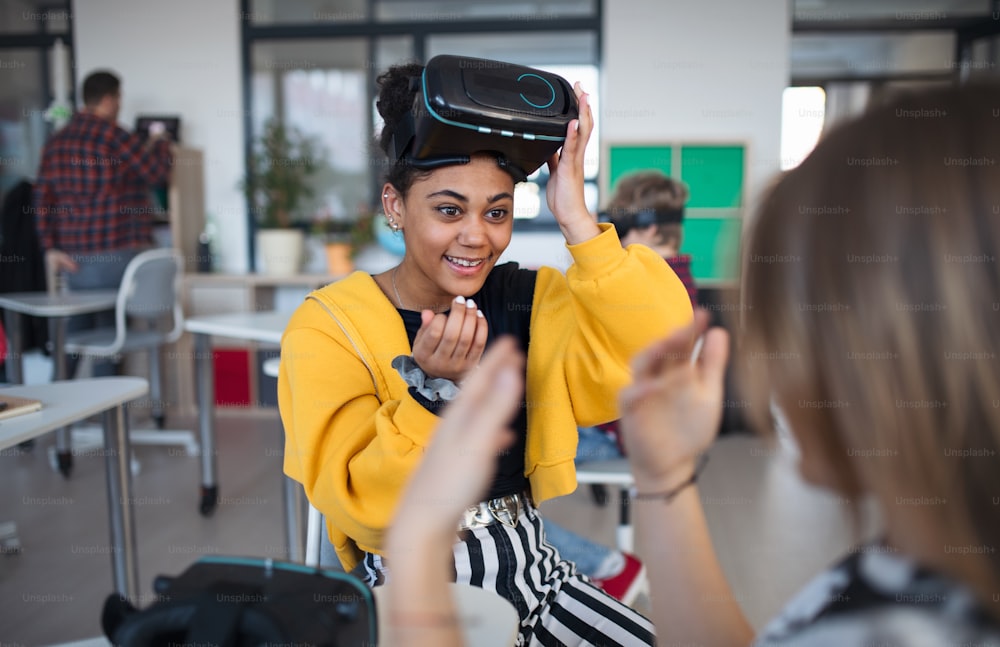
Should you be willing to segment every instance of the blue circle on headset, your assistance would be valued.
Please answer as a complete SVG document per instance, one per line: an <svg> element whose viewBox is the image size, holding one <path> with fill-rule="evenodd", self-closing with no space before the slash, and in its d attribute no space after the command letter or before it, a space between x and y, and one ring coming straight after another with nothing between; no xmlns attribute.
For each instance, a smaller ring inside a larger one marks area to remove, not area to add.
<svg viewBox="0 0 1000 647"><path fill-rule="evenodd" d="M546 79L538 74L530 73L523 73L516 79L519 82L526 77L532 77L542 81L549 87L551 94L551 98L546 104L537 104L531 101L521 92L520 96L525 103L537 109L542 109L550 107L554 102L556 98L556 93L551 83Z"/></svg>

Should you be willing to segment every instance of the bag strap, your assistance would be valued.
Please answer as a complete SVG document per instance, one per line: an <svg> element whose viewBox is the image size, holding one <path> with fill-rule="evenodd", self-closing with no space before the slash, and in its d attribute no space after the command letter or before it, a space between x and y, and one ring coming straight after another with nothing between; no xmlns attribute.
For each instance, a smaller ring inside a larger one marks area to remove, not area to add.
<svg viewBox="0 0 1000 647"><path fill-rule="evenodd" d="M355 340L347 326L333 313L333 308L340 308L329 300L321 297L315 292L306 297L316 301L334 321L346 337L365 366L371 377L376 397L381 405L385 400L382 395L384 391L388 396L388 389L387 385L380 389L380 382L384 384L380 373L377 374L368 360L372 353L362 338L360 343Z"/></svg>

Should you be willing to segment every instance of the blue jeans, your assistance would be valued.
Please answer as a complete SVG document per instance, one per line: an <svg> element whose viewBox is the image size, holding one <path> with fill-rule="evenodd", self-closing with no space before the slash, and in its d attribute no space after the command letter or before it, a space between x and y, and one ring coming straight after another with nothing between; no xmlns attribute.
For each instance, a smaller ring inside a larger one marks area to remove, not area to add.
<svg viewBox="0 0 1000 647"><path fill-rule="evenodd" d="M143 250L139 249L128 249L90 255L76 254L71 255L79 267L77 272L66 272L66 281L70 291L105 289L116 289L120 286L125 269L130 261ZM70 318L67 323L67 332L72 332L102 327L115 327L115 314L113 310L90 314L78 315ZM115 375L115 363L110 360L95 360L93 364L93 377ZM66 361L67 375L69 379L74 378L79 358L67 355Z"/></svg>
<svg viewBox="0 0 1000 647"><path fill-rule="evenodd" d="M623 457L616 442L603 431L596 427L578 427L579 439L576 460L577 465L594 461L603 461L619 459Z"/></svg>
<svg viewBox="0 0 1000 647"><path fill-rule="evenodd" d="M558 525L549 519L545 524L546 539L558 549L563 558L576 564L578 570L589 576L595 573L605 559L615 551L613 549L589 540ZM580 427L579 432L579 440L576 461L577 465L592 461L614 460L623 457L615 441L597 427Z"/></svg>

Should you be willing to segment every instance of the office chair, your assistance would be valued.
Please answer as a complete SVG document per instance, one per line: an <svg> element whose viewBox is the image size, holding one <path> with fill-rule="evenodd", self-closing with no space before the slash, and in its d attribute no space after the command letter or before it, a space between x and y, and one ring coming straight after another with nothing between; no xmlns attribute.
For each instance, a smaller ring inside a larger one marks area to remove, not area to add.
<svg viewBox="0 0 1000 647"><path fill-rule="evenodd" d="M164 430L165 416L163 405L161 368L159 352L162 346L176 342L183 333L183 314L178 297L183 268L183 258L175 249L155 249L140 253L127 264L119 289L115 309L115 323L113 327L105 327L69 333L65 347L67 354L77 354L79 358L75 379L91 374L94 360L100 358L114 358L126 353L137 351L146 351L149 359L151 409L158 431L133 430L130 434L132 444L184 446L189 455L197 455L200 448L191 430ZM171 328L165 332L159 325L169 315ZM132 470L136 474L139 466L133 459Z"/></svg>
<svg viewBox="0 0 1000 647"><path fill-rule="evenodd" d="M283 496L288 560L295 562L301 562L308 566L338 570L342 570L332 545L327 537L322 513L306 501L302 485L283 474ZM263 361L262 371L265 376L277 378L279 373L280 357L273 357ZM303 547L303 521L306 527ZM303 509L307 505L305 520L303 520Z"/></svg>

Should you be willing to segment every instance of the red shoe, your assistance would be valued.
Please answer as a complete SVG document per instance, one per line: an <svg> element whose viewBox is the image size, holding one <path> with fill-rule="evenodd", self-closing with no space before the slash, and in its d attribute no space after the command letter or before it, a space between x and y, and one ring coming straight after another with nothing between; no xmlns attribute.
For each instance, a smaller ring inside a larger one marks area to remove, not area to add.
<svg viewBox="0 0 1000 647"><path fill-rule="evenodd" d="M591 578L591 583L626 605L631 606L640 593L647 590L648 586L645 567L641 561L629 553L623 553L625 564L622 570L616 575L603 579Z"/></svg>

